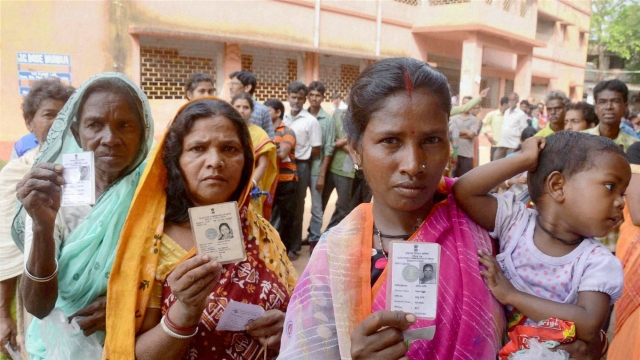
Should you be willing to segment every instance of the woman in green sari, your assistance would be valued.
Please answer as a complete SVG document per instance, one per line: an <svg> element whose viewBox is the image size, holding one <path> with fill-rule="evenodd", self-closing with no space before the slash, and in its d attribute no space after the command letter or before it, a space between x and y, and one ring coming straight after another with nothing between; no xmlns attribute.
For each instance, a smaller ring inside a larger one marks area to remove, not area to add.
<svg viewBox="0 0 640 360"><path fill-rule="evenodd" d="M24 274L20 289L26 310L36 317L27 330L26 347L32 359L69 358L83 359L100 357L104 336L106 290L118 240L148 153L152 143L153 125L146 96L137 86L121 74L105 73L89 79L71 97L54 122L36 163L29 174L17 186L17 196L23 207L14 222L13 235L18 246L24 250L25 262ZM94 158L96 205L60 207L61 187L64 183L61 161L62 154L92 151ZM64 320L76 318L82 332L72 333Z"/></svg>

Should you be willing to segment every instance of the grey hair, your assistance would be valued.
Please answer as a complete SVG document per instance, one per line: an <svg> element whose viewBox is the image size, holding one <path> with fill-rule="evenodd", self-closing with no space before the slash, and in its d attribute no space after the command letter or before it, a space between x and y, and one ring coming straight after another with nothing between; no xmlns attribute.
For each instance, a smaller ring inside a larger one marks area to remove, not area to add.
<svg viewBox="0 0 640 360"><path fill-rule="evenodd" d="M552 100L557 99L561 100L565 107L571 103L570 99L566 96L564 92L556 90L548 92L546 97L545 104Z"/></svg>

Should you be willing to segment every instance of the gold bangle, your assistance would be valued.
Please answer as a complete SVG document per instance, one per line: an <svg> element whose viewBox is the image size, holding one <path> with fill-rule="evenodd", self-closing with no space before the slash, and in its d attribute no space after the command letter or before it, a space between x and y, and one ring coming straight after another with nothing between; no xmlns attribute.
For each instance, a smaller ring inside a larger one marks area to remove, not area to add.
<svg viewBox="0 0 640 360"><path fill-rule="evenodd" d="M59 269L58 262L56 259L54 259L56 266L55 270L52 275L49 276L44 278L37 277L33 275L28 271L26 261L24 267L24 272L27 277L33 281L36 282L42 283L47 282L54 278L57 274Z"/></svg>

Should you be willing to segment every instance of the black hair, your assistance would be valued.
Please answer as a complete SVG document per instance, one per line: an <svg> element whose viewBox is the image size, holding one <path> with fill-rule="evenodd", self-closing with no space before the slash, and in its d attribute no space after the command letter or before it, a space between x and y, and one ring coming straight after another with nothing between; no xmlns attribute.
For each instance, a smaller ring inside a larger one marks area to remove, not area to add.
<svg viewBox="0 0 640 360"><path fill-rule="evenodd" d="M342 99L342 97L340 93L336 92L334 92L331 98L332 98L332 100L338 99Z"/></svg>
<svg viewBox="0 0 640 360"><path fill-rule="evenodd" d="M244 86L251 85L251 89L249 90L249 94L253 95L256 89L257 85L257 80L254 74L247 70L238 71L232 72L229 76L230 79L237 78Z"/></svg>
<svg viewBox="0 0 640 360"><path fill-rule="evenodd" d="M610 139L605 137L579 132L560 131L550 136L546 137L546 144L544 149L540 152L537 169L528 173L528 187L532 202L537 202L540 197L545 191L545 181L550 174L557 171L562 173L565 178L569 179L574 175L583 171L587 171L595 165L597 158L605 152L617 154L627 159L627 157L622 148Z"/></svg>
<svg viewBox="0 0 640 360"><path fill-rule="evenodd" d="M59 78L52 77L36 81L26 96L24 96L22 106L23 118L29 123L34 117L42 101L49 99L63 101L65 104L75 90L75 88L69 85L62 84Z"/></svg>
<svg viewBox="0 0 640 360"><path fill-rule="evenodd" d="M504 105L508 104L509 100L508 97L502 97L500 100L500 104L501 106Z"/></svg>
<svg viewBox="0 0 640 360"><path fill-rule="evenodd" d="M398 92L414 91L420 89L427 90L431 95L435 96L442 111L446 113L448 119L451 109L451 95L447 78L439 72L424 62L411 58L388 58L376 62L368 67L360 74L351 88L347 113L343 121L344 129L350 141L355 142L359 144L366 127L372 115L382 107L385 99Z"/></svg>
<svg viewBox="0 0 640 360"><path fill-rule="evenodd" d="M277 111L278 109L280 112L280 119L283 119L285 111L285 108L283 104L280 100L276 99L270 99L265 102L264 103L265 106L272 108Z"/></svg>
<svg viewBox="0 0 640 360"><path fill-rule="evenodd" d="M525 99L519 102L521 103L519 103L520 105L524 104L528 107L530 107L530 103L528 102L529 101Z"/></svg>
<svg viewBox="0 0 640 360"><path fill-rule="evenodd" d="M582 112L582 118L586 120L587 125L594 124L594 126L599 124L599 120L595 112L594 106L586 102L579 102L577 103L571 103L567 106L566 111L573 110L577 110Z"/></svg>
<svg viewBox="0 0 640 360"><path fill-rule="evenodd" d="M628 100L628 89L627 85L623 82L617 79L612 79L614 80L601 81L594 87L593 92L594 98L597 102L599 93L605 90L608 90L620 93L622 95L624 103L626 104Z"/></svg>
<svg viewBox="0 0 640 360"><path fill-rule="evenodd" d="M228 228L230 230L231 230L230 226L226 223L221 223L219 226L219 228L220 232L223 226L224 226Z"/></svg>
<svg viewBox="0 0 640 360"><path fill-rule="evenodd" d="M538 131L534 128L531 126L527 126L522 132L520 138L521 141L523 142L527 139L534 136Z"/></svg>
<svg viewBox="0 0 640 360"><path fill-rule="evenodd" d="M520 141L523 142L527 139L534 136L539 131L532 127L531 120L527 120L528 125L522 132L520 137ZM521 150L522 149L521 144L515 149L516 152Z"/></svg>
<svg viewBox="0 0 640 360"><path fill-rule="evenodd" d="M188 104L177 114L175 119L169 128L163 147L163 162L167 170L167 184L165 188L167 199L165 219L169 221L180 222L188 220L188 209L194 206L188 195L186 184L179 165L179 159L182 152L183 141L193 125L199 119L219 116L223 116L231 121L235 127L243 149L244 163L240 181L229 201L238 201L245 186L249 183L254 164L254 157L247 125L240 114L229 104L221 100L199 99Z"/></svg>
<svg viewBox="0 0 640 360"><path fill-rule="evenodd" d="M630 146L627 151L627 155L628 159L631 164L640 165L640 142L636 142Z"/></svg>
<svg viewBox="0 0 640 360"><path fill-rule="evenodd" d="M253 113L255 107L252 96L250 94L242 92L243 93L236 94L231 100L231 104L234 105L236 101L242 99L246 100L249 104L251 110Z"/></svg>
<svg viewBox="0 0 640 360"><path fill-rule="evenodd" d="M433 265L431 264L426 264L424 265L423 266L423 270L424 272L424 268L429 267L433 270Z"/></svg>
<svg viewBox="0 0 640 360"><path fill-rule="evenodd" d="M287 94L295 93L299 93L300 91L304 91L306 97L307 93L308 95L309 90L307 86L303 83L298 81L295 81L290 83L287 87Z"/></svg>
<svg viewBox="0 0 640 360"><path fill-rule="evenodd" d="M308 86L308 90L309 92L313 90L313 91L317 91L324 96L326 91L326 87L325 86L322 82L318 81L312 81Z"/></svg>
<svg viewBox="0 0 640 360"><path fill-rule="evenodd" d="M187 97L187 93L195 91L198 86L200 82L208 82L212 84L212 86L215 85L214 81L212 77L206 74L202 73L194 73L186 80L184 88L185 92L185 97Z"/></svg>

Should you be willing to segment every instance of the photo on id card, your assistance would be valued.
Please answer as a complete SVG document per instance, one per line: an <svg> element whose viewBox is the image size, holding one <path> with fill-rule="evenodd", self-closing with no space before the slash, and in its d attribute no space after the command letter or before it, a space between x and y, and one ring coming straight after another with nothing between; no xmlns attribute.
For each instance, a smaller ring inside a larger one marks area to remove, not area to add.
<svg viewBox="0 0 640 360"><path fill-rule="evenodd" d="M387 293L386 310L399 311L413 313L416 317L430 320L435 319L437 311L438 290L440 255L440 245L436 243L422 243L402 241L392 241L389 246L389 269L387 275Z"/></svg>
<svg viewBox="0 0 640 360"><path fill-rule="evenodd" d="M81 152L83 153L62 154L63 177L66 183L62 186L61 206L68 206L91 205L95 204L95 179L94 156L93 152Z"/></svg>
<svg viewBox="0 0 640 360"><path fill-rule="evenodd" d="M233 263L246 260L246 256L244 244L244 237L242 231L238 209L237 201L205 206L195 207L189 209L189 215L198 255L209 255L212 259L224 264Z"/></svg>

